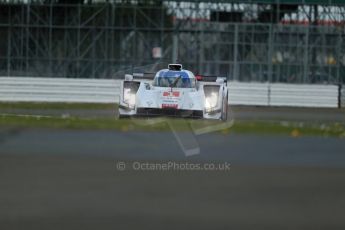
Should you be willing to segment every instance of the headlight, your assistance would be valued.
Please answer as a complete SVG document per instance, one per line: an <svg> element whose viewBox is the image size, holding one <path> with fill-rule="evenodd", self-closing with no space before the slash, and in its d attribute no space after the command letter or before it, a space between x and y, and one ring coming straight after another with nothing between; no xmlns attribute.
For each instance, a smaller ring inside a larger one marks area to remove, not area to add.
<svg viewBox="0 0 345 230"><path fill-rule="evenodd" d="M212 110L212 109L217 107L218 101L218 93L214 92L210 93L205 99L205 107L206 111L208 111Z"/></svg>
<svg viewBox="0 0 345 230"><path fill-rule="evenodd" d="M136 94L131 92L131 89L129 88L124 88L124 92L123 99L124 103L128 104L129 107L133 108L135 106L136 98Z"/></svg>

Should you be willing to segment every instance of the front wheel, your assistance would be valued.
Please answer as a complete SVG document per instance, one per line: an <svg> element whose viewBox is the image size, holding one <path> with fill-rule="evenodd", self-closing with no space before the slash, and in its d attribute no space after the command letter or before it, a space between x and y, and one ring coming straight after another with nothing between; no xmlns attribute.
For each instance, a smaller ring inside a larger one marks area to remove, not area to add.
<svg viewBox="0 0 345 230"><path fill-rule="evenodd" d="M222 109L221 120L223 121L227 121L228 109L228 94L227 94L223 101Z"/></svg>

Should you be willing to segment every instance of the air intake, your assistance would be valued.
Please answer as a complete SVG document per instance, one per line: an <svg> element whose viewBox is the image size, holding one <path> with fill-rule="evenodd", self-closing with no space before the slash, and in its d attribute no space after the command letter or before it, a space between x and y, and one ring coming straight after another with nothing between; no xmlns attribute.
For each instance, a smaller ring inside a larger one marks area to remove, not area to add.
<svg viewBox="0 0 345 230"><path fill-rule="evenodd" d="M168 67L169 70L176 71L181 71L182 69L182 65L180 64L169 64Z"/></svg>

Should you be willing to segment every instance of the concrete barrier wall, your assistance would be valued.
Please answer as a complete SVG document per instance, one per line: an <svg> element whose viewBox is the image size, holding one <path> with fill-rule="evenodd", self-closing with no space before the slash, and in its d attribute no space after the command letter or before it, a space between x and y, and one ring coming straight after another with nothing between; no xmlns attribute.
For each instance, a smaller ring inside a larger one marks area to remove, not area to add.
<svg viewBox="0 0 345 230"><path fill-rule="evenodd" d="M22 77L24 78L16 77L0 77L0 101L9 101L16 102L20 101L35 102L77 102L100 103L110 103L117 102L118 100L120 80L89 79L76 79L54 78L34 78Z"/></svg>
<svg viewBox="0 0 345 230"><path fill-rule="evenodd" d="M327 107L334 108L338 107L338 86L334 85L322 85L288 84L270 84L270 106L289 106L312 107Z"/></svg>
<svg viewBox="0 0 345 230"><path fill-rule="evenodd" d="M229 104L236 105L251 105L268 106L269 104L269 96L268 92L269 88L269 84L267 83L248 83L234 82L230 82L228 83L229 93Z"/></svg>
<svg viewBox="0 0 345 230"><path fill-rule="evenodd" d="M17 102L77 102L100 103L117 103L119 99L120 80L90 79L47 78L11 77L0 77L0 101ZM234 105L282 106L319 107L325 107L334 108L338 107L339 86L330 85L317 85L295 84L246 83L239 82L228 82L229 92L229 104ZM344 86L341 93L342 97L342 106L344 106L345 98Z"/></svg>

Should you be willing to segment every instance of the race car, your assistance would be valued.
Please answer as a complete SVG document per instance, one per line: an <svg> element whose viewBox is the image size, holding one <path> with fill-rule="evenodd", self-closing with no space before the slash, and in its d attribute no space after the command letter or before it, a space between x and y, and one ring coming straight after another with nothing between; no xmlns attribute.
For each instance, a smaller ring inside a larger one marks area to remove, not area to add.
<svg viewBox="0 0 345 230"><path fill-rule="evenodd" d="M119 102L119 109L118 113L120 118L134 116L167 116L197 118L227 120L228 106L228 91L226 78L211 76L194 75L191 71L183 69L181 64L169 64L167 69L163 69L154 74L140 73L126 74L124 81L121 82Z"/></svg>

